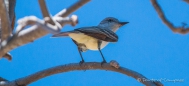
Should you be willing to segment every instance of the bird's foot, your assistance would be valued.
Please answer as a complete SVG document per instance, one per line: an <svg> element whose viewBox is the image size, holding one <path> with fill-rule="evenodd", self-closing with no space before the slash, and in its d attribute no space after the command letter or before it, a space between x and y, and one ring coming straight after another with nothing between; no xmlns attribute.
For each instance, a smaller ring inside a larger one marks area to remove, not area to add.
<svg viewBox="0 0 189 86"><path fill-rule="evenodd" d="M103 60L101 63L101 68L103 64L108 62L105 61L107 60Z"/></svg>
<svg viewBox="0 0 189 86"><path fill-rule="evenodd" d="M86 61L83 60L79 62L80 66Z"/></svg>

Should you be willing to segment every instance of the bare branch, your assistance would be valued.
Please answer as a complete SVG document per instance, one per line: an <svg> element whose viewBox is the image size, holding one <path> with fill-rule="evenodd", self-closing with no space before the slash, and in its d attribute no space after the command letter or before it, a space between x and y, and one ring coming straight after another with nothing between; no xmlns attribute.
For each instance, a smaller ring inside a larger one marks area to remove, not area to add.
<svg viewBox="0 0 189 86"><path fill-rule="evenodd" d="M11 38L9 39L11 40L4 41L1 46L2 46L0 50L1 54L0 52L0 58L7 52L17 47L33 41L49 33L45 30L44 29L43 27L39 27L38 25L35 25L31 26L31 27L24 30L20 31L20 33L15 35ZM70 7L72 8L68 8L68 10L63 14L61 15L64 17L70 14L81 6L85 4L85 3L90 0L81 0L77 3L76 3L72 6ZM59 22L62 27L65 25L65 22L61 21L63 22ZM58 17L56 16L53 17L54 20L54 18L57 19L54 17ZM73 9L74 6L74 11ZM78 4L79 2L79 6ZM73 24L75 24L74 22ZM70 13L67 13L68 12Z"/></svg>
<svg viewBox="0 0 189 86"><path fill-rule="evenodd" d="M27 85L36 81L43 78L54 74L67 72L71 71L80 70L96 70L98 69L103 70L107 70L121 73L134 78L138 81L140 80L138 79L147 79L146 77L141 74L129 69L121 67L117 68L116 68L109 64L112 64L110 63L106 63L101 66L101 63L97 62L86 62L88 63L83 63L81 66L79 63L75 63L63 65L58 66L44 70L38 72L22 78L18 79L15 80L10 82L11 83L17 83L17 85ZM147 86L162 86L164 85L159 82L147 81L143 81L141 80L140 82Z"/></svg>
<svg viewBox="0 0 189 86"><path fill-rule="evenodd" d="M176 27L169 21L168 20L165 16L161 8L157 2L156 0L151 0L151 2L155 9L158 14L159 18L160 17L164 24L166 24L172 31L176 33L185 34L189 33L189 26L188 28L180 27Z"/></svg>
<svg viewBox="0 0 189 86"><path fill-rule="evenodd" d="M15 10L16 0L4 0L7 12L9 16L9 20L11 23L14 18L15 14Z"/></svg>
<svg viewBox="0 0 189 86"><path fill-rule="evenodd" d="M2 47L0 51L0 53L1 51L0 56L7 52L7 50L10 50L21 45L25 44L29 42L31 42L37 38L41 37L41 35L45 35L49 32L46 30L50 30L55 29L52 31L48 31L51 32L55 32L55 34L58 29L57 28L52 26L49 24L44 24L46 23L42 20L37 19L35 16L35 19L33 15L33 18L31 15L30 17L26 17L18 21L19 22L23 23L24 24L19 24L17 28L17 29L20 28L21 28L21 29L25 27L26 26L20 26L23 25L34 25L29 28L21 31L20 32L18 31L19 33L15 35L7 42L8 41L3 41L2 43ZM62 25L66 24L70 23L68 24L73 24L74 21L72 21L72 18L66 18L70 20L65 21L60 21L59 23L63 24ZM44 28L49 28L51 29L44 30ZM57 19L56 16L55 18Z"/></svg>
<svg viewBox="0 0 189 86"><path fill-rule="evenodd" d="M8 13L9 11L9 16L10 22L13 23L15 16L15 10L16 0L9 0L9 8ZM14 28L13 26L12 29ZM13 25L14 24L12 24L12 25Z"/></svg>
<svg viewBox="0 0 189 86"><path fill-rule="evenodd" d="M10 22L9 18L8 14L9 15L7 11L6 6L4 0L0 0L0 11L1 25L1 41L5 40L6 39L10 36L10 34L12 31Z"/></svg>
<svg viewBox="0 0 189 86"><path fill-rule="evenodd" d="M65 17L72 13L81 7L85 4L91 0L80 0L66 10L66 12L62 15L60 16Z"/></svg>
<svg viewBox="0 0 189 86"><path fill-rule="evenodd" d="M46 6L46 4L44 0L38 0L38 1L40 5L41 10L43 15L43 17L45 21L45 22L49 23L53 25L55 25L55 24L52 19L50 15Z"/></svg>
<svg viewBox="0 0 189 86"><path fill-rule="evenodd" d="M182 0L184 1L189 4L189 0Z"/></svg>
<svg viewBox="0 0 189 86"><path fill-rule="evenodd" d="M53 18L55 25L54 25L47 23L43 20L36 18L38 17L32 16L25 17L23 18L18 20L18 25L16 29L16 34L17 34L27 26L37 25L38 26L42 28L43 29L44 29L53 34L56 34L60 32L58 31L60 31L62 27L61 25L69 24L73 25L71 26L78 24L76 23L77 21L77 17L76 15L72 15L71 18L65 17L66 18L58 17L53 17Z"/></svg>
<svg viewBox="0 0 189 86"><path fill-rule="evenodd" d="M3 57L8 59L10 62L12 59L12 57L10 53L8 51Z"/></svg>
<svg viewBox="0 0 189 86"><path fill-rule="evenodd" d="M5 2L5 6L6 4L7 11L9 15L9 20L11 24L12 30L14 29L15 15L15 10L16 0L4 0Z"/></svg>

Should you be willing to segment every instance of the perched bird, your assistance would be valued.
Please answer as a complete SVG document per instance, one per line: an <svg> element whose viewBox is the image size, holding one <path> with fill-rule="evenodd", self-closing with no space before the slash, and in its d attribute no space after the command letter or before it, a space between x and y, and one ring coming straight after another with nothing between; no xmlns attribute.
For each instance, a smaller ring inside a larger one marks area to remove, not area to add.
<svg viewBox="0 0 189 86"><path fill-rule="evenodd" d="M118 37L115 33L120 27L130 22L121 22L117 19L112 17L108 17L104 19L103 19L98 26L84 27L72 30L72 31L61 32L61 33L53 35L52 37L60 37L69 36L77 46L78 48L78 50L82 60L79 62L81 63L85 62L84 61L83 57L81 53L82 52L89 50L99 50L99 51L101 55L103 60L102 63L106 63L106 61L101 51L109 42L116 42L118 41Z"/></svg>

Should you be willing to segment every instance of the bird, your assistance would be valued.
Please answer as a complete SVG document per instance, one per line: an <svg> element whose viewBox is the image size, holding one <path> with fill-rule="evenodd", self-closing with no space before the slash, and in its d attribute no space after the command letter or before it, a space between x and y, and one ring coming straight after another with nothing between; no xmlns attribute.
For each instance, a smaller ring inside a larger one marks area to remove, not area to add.
<svg viewBox="0 0 189 86"><path fill-rule="evenodd" d="M118 29L126 24L130 23L128 22L121 22L117 19L113 17L108 17L104 19L103 19L98 26L83 27L79 28L69 31L61 32L57 34L55 34L51 37L70 37L77 46L81 59L80 64L81 62L81 64L85 62L83 56L82 57L82 52L84 52L88 50L98 50L100 53L103 60L101 63L107 63L101 51L109 42L116 42L118 41L118 37L115 33Z"/></svg>

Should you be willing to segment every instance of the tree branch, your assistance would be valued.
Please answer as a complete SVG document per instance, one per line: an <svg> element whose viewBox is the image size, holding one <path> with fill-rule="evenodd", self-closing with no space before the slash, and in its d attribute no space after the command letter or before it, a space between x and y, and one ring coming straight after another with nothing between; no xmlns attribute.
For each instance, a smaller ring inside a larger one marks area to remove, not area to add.
<svg viewBox="0 0 189 86"><path fill-rule="evenodd" d="M151 2L155 9L158 14L159 18L160 17L164 24L166 24L172 31L176 33L185 34L189 33L189 26L188 28L182 27L176 27L169 21L168 20L165 16L161 8L157 2L156 0L151 0Z"/></svg>
<svg viewBox="0 0 189 86"><path fill-rule="evenodd" d="M9 0L9 8L8 13L9 11L9 16L10 22L14 23L12 22L14 22L15 14L15 10L16 0ZM14 28L13 26L12 29Z"/></svg>
<svg viewBox="0 0 189 86"><path fill-rule="evenodd" d="M17 47L33 41L49 33L45 30L44 29L44 28L37 25L35 25L31 26L31 27L21 31L17 34L16 34L11 38L9 39L11 40L4 41L1 46L2 46L0 50L0 58L7 52ZM80 1L76 3L72 6L66 11L65 10L58 13L59 15L62 14L60 15L64 17L66 16L77 9L81 6L85 4L85 3L89 1L90 0L80 0ZM62 21L58 23L63 26L62 27L66 24L64 21ZM76 23L74 22L78 22L74 19L73 20L74 25ZM54 16L53 19L57 19L57 16ZM79 6L78 4L79 2Z"/></svg>
<svg viewBox="0 0 189 86"><path fill-rule="evenodd" d="M41 10L43 15L43 17L45 21L45 22L49 23L53 25L55 25L55 24L52 19L50 15L46 6L46 4L44 0L38 0L38 1L40 5Z"/></svg>
<svg viewBox="0 0 189 86"><path fill-rule="evenodd" d="M7 10L9 14L8 13L9 17L9 21L11 22L11 29L12 27L10 34L11 34L14 28L15 16L15 8L16 0L4 0L5 2L6 10ZM9 60L13 59L12 58L11 54L7 52L3 57L7 58ZM1 32L2 28L1 23L1 17L0 20L0 45L2 40L1 37ZM3 22L3 21L2 20L2 22Z"/></svg>
<svg viewBox="0 0 189 86"><path fill-rule="evenodd" d="M189 4L189 0L182 0L184 1Z"/></svg>
<svg viewBox="0 0 189 86"><path fill-rule="evenodd" d="M9 7L6 7L4 0L0 0L0 14L1 22L0 20L1 24L1 41L5 40L9 37L11 32L12 32L10 21L9 19L9 15L7 9ZM8 3L7 0L6 3Z"/></svg>
<svg viewBox="0 0 189 86"><path fill-rule="evenodd" d="M69 7L66 11L67 12L60 16L65 17L72 13L81 7L85 4L91 0L80 0L73 5Z"/></svg>
<svg viewBox="0 0 189 86"><path fill-rule="evenodd" d="M109 62L111 63L106 63L101 66L101 63L97 62L90 62L84 63L81 65L78 63L74 63L63 65L58 66L43 70L38 72L22 78L18 79L15 80L10 82L11 84L16 83L18 84L16 85L27 85L34 82L38 80L54 74L67 72L71 71L82 70L96 70L98 69L103 70L107 70L121 73L128 76L135 78L136 80L141 82L143 84L147 86L162 86L164 85L159 82L147 81L142 81L142 80L140 81L139 79L147 79L146 77L141 74L129 69L121 67L118 68L114 67L113 66L111 62L116 62L114 61Z"/></svg>

